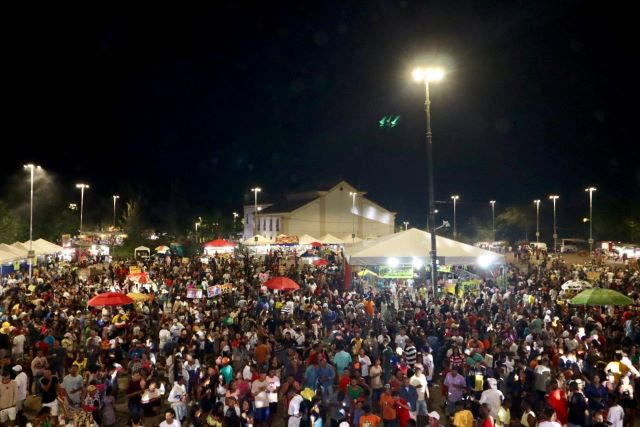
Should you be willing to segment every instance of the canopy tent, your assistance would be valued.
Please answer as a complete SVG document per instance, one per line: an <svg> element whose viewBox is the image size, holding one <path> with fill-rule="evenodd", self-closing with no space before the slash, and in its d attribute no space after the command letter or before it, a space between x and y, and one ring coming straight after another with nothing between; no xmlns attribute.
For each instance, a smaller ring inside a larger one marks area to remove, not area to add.
<svg viewBox="0 0 640 427"><path fill-rule="evenodd" d="M268 245L272 244L272 241L263 236L259 235L248 238L249 239L243 240L243 244L247 246L261 246Z"/></svg>
<svg viewBox="0 0 640 427"><path fill-rule="evenodd" d="M330 234L326 234L318 240L324 244L331 245L341 245L345 243L342 239L340 239L337 237Z"/></svg>
<svg viewBox="0 0 640 427"><path fill-rule="evenodd" d="M343 236L342 239L343 240L345 244L349 244L358 243L364 240L358 237L352 237L352 235L351 233Z"/></svg>
<svg viewBox="0 0 640 427"><path fill-rule="evenodd" d="M10 262L16 259L16 255L2 250L0 250L0 264L2 264Z"/></svg>
<svg viewBox="0 0 640 427"><path fill-rule="evenodd" d="M153 249L156 251L156 252L165 254L170 251L171 248L168 246L164 245L160 245ZM146 250L148 250L148 248L143 249ZM144 248L143 246L142 248Z"/></svg>
<svg viewBox="0 0 640 427"><path fill-rule="evenodd" d="M298 243L301 245L310 245L314 242L317 242L319 239L316 238L307 234L303 234L305 235L300 236L298 240Z"/></svg>
<svg viewBox="0 0 640 427"><path fill-rule="evenodd" d="M11 245L9 245L2 243L4 244L0 244L0 251L10 253L14 255L16 259L26 259L28 255L27 250L19 249Z"/></svg>
<svg viewBox="0 0 640 427"><path fill-rule="evenodd" d="M413 228L408 230L371 240L365 240L359 243L345 246L345 255L350 265L388 265L390 260L399 265L414 265L418 262L425 266L431 262L429 255L431 249L430 234L424 231ZM436 235L436 248L440 265L473 265L488 266L494 264L505 264L505 256Z"/></svg>
<svg viewBox="0 0 640 427"><path fill-rule="evenodd" d="M32 242L33 249L36 255L49 255L57 253L62 252L63 248L62 247L49 242L43 239L39 239ZM29 249L30 244L29 240L21 244L28 249Z"/></svg>
<svg viewBox="0 0 640 427"><path fill-rule="evenodd" d="M139 246L134 249L134 257L137 258L139 257L137 256L150 256L151 253L150 248L149 248L145 246Z"/></svg>

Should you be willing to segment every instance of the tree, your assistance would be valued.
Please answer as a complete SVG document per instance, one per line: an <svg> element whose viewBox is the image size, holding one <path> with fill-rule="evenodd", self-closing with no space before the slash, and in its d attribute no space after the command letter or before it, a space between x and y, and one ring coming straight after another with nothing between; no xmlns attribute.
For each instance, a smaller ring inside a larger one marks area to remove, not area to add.
<svg viewBox="0 0 640 427"><path fill-rule="evenodd" d="M21 222L20 218L11 211L6 203L0 200L0 243L10 244L19 240L19 237L24 226Z"/></svg>
<svg viewBox="0 0 640 427"><path fill-rule="evenodd" d="M501 237L508 241L513 242L526 239L528 235L529 220L524 208L520 206L511 206L502 211L495 219L496 227Z"/></svg>

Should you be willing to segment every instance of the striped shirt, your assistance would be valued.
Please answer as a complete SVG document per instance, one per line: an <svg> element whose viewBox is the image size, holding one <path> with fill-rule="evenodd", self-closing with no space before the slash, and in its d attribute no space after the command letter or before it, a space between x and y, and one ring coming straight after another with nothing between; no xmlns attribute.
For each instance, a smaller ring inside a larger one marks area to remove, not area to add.
<svg viewBox="0 0 640 427"><path fill-rule="evenodd" d="M412 367L414 366L416 362L416 358L417 350L415 346L411 344L404 348L404 355L408 365Z"/></svg>

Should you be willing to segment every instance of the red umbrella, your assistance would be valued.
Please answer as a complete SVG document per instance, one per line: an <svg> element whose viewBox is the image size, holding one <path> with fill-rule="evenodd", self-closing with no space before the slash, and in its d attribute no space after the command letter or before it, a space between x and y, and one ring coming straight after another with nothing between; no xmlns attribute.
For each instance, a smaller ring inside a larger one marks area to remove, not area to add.
<svg viewBox="0 0 640 427"><path fill-rule="evenodd" d="M265 287L275 290L296 290L300 289L299 285L292 280L288 278L284 277L276 277L266 281L264 284Z"/></svg>
<svg viewBox="0 0 640 427"><path fill-rule="evenodd" d="M313 242L309 245L312 247L317 247L315 248L323 246L322 243L315 241L317 242Z"/></svg>
<svg viewBox="0 0 640 427"><path fill-rule="evenodd" d="M235 247L236 243L223 239L218 239L210 241L204 244L204 247Z"/></svg>
<svg viewBox="0 0 640 427"><path fill-rule="evenodd" d="M324 266L328 264L328 261L324 259L318 259L312 262L316 266Z"/></svg>
<svg viewBox="0 0 640 427"><path fill-rule="evenodd" d="M87 306L101 307L99 306L116 306L132 304L135 303L133 299L126 295L118 292L107 292L98 295L90 299Z"/></svg>

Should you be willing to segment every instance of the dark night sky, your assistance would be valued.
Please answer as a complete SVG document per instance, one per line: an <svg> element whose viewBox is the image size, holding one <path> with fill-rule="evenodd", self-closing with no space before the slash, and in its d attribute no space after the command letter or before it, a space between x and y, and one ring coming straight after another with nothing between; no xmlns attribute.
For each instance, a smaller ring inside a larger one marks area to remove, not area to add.
<svg viewBox="0 0 640 427"><path fill-rule="evenodd" d="M599 2L591 1L467 1L263 2L257 6L233 1L211 9L161 9L156 5L136 10L82 10L57 4L40 9L5 11L3 54L5 120L3 168L0 182L8 182L25 161L35 160L70 188L77 179L91 183L91 198L104 200L116 191L130 197L140 191L153 207L169 203L183 204L185 217L213 209L238 210L249 187L258 183L272 198L285 191L345 178L413 224L422 224L426 204L423 90L409 79L412 67L422 59L438 60L448 67L447 79L432 89L436 188L436 199L445 200L453 191L461 195L461 215L476 209L488 210L488 199L496 199L500 205L523 203L558 192L566 209L581 215L586 207L585 186L596 185L600 198L640 199L640 177L637 111L639 64L635 15ZM376 121L389 114L402 116L396 129L379 129Z"/></svg>

